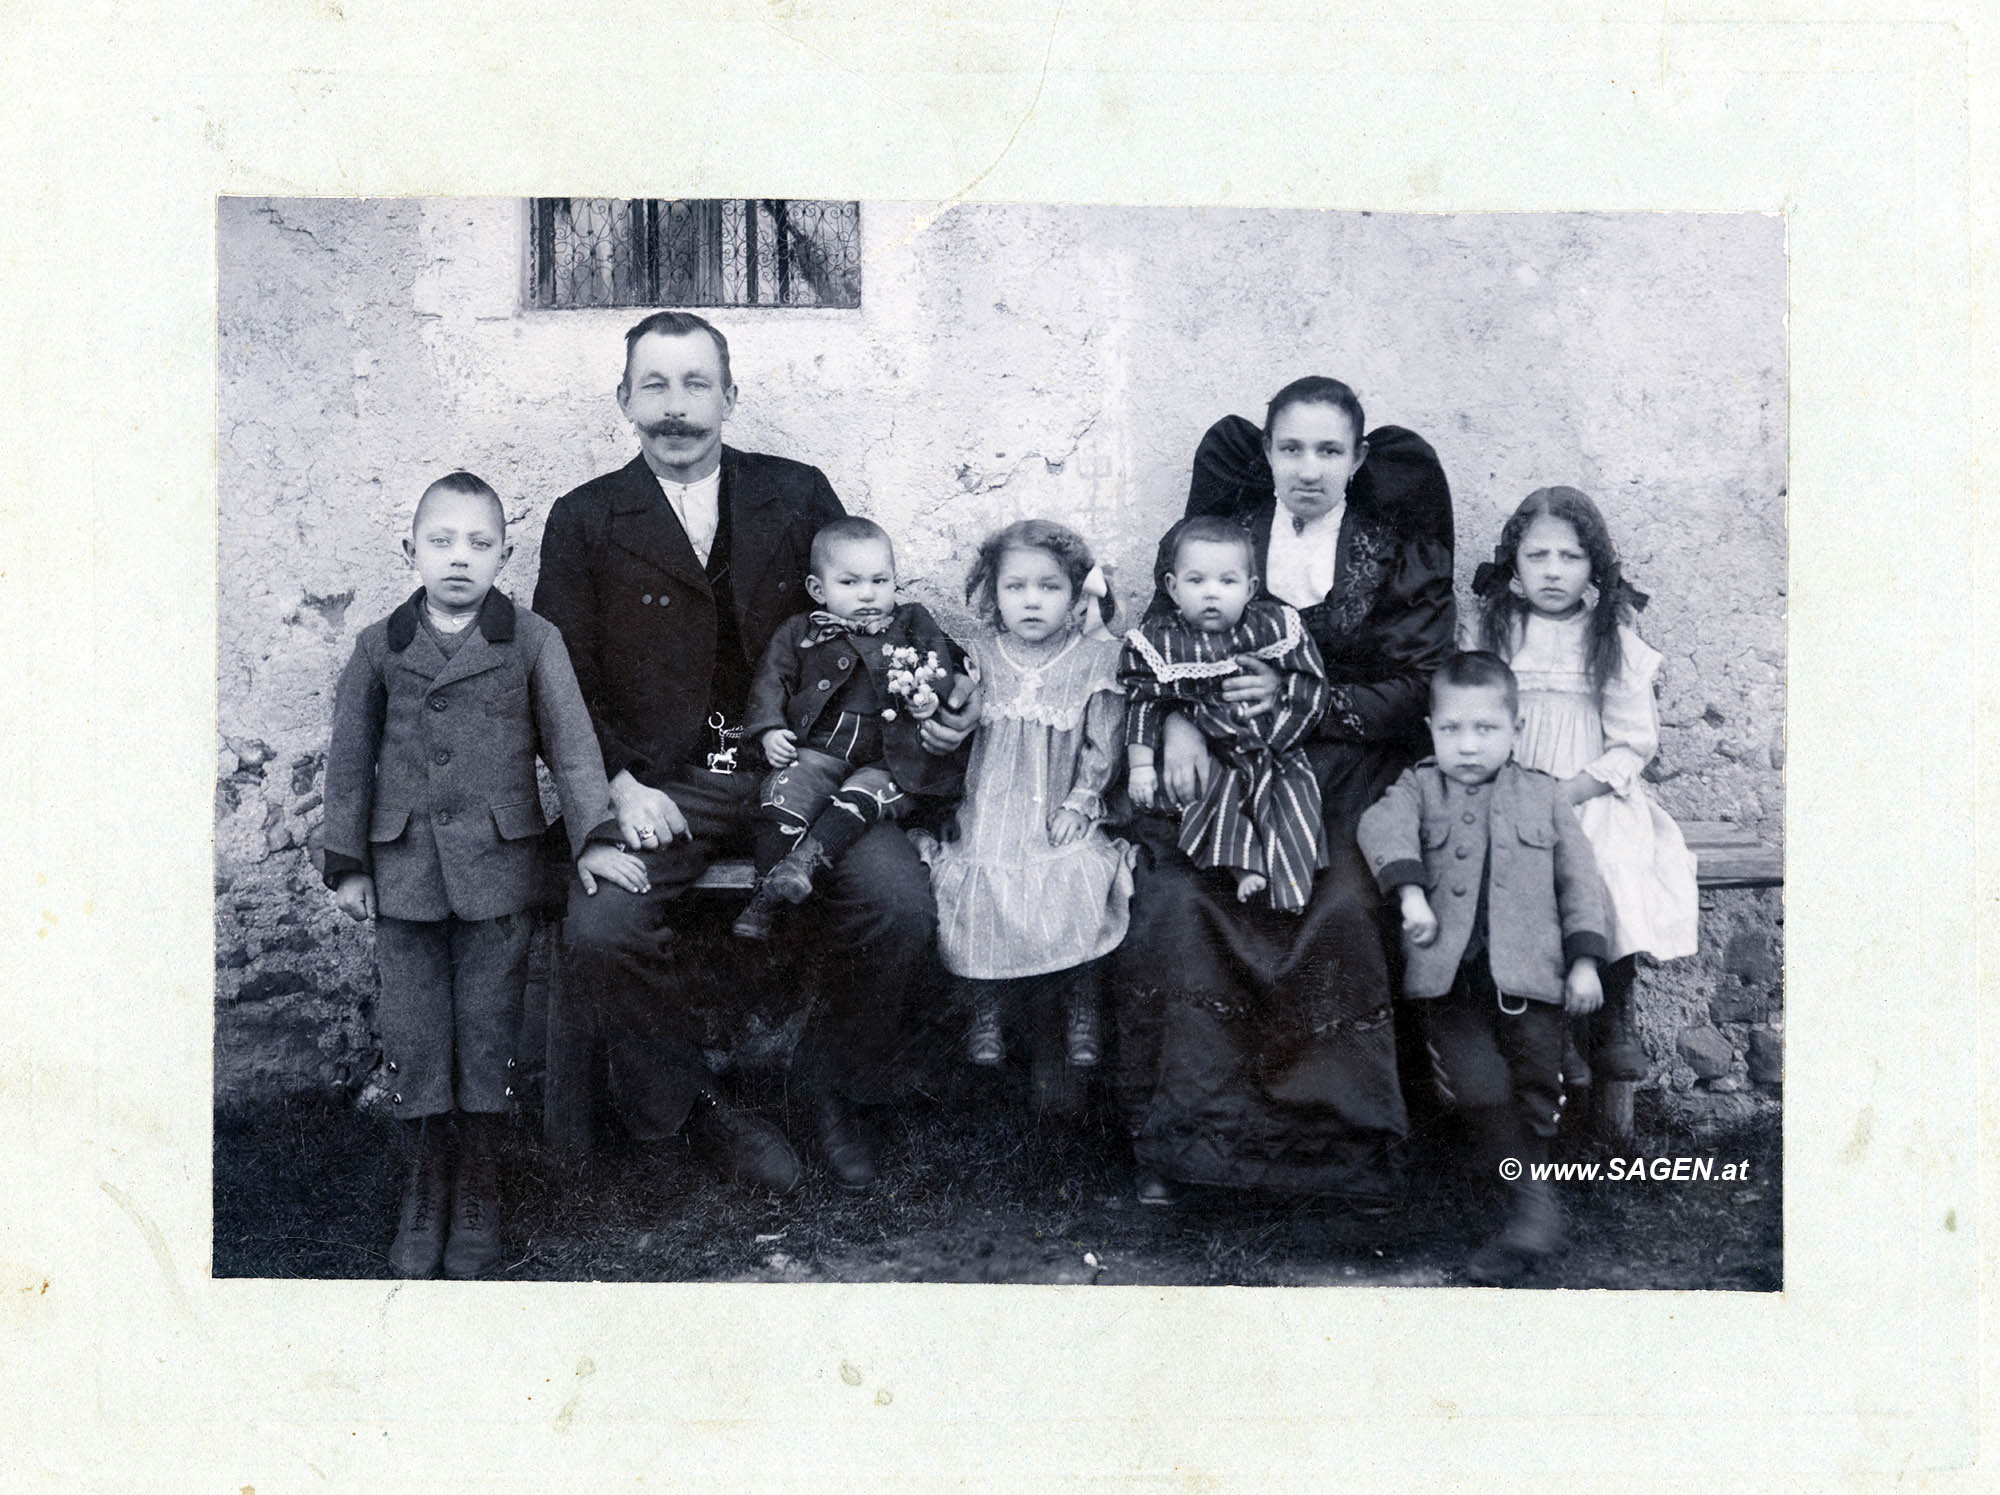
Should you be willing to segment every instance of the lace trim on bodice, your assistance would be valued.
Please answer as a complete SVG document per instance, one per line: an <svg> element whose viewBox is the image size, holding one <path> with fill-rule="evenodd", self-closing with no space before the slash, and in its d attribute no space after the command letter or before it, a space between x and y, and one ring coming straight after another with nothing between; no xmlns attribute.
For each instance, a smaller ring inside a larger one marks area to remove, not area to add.
<svg viewBox="0 0 2000 1495"><path fill-rule="evenodd" d="M1135 628L1126 635L1126 641L1132 645L1158 680L1168 682L1190 679L1208 679L1235 674L1239 668L1234 654L1214 660L1167 661L1140 629ZM1245 651L1260 659L1277 659L1297 647L1304 636L1299 613L1288 605L1283 608L1285 631L1280 638L1268 644Z"/></svg>

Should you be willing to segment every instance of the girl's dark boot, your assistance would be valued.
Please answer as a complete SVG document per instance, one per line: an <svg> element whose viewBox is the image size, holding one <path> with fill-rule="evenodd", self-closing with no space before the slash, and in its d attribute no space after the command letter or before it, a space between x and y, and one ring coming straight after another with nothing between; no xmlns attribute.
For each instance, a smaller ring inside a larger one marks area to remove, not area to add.
<svg viewBox="0 0 2000 1495"><path fill-rule="evenodd" d="M427 1117L403 1122L405 1167L397 1233L389 1253L389 1264L399 1277L414 1279L428 1278L436 1273L444 1246L446 1227L445 1170L445 1129L442 1117Z"/></svg>
<svg viewBox="0 0 2000 1495"><path fill-rule="evenodd" d="M498 1263L502 1255L497 1170L497 1132L504 1119L498 1114L463 1114L459 1121L459 1145L452 1175L450 1234L443 1258L444 1274L450 1279L476 1278Z"/></svg>
<svg viewBox="0 0 2000 1495"><path fill-rule="evenodd" d="M1631 1018L1631 995L1637 972L1628 957L1605 968L1603 1004L1591 1019L1594 1072L1599 1080L1637 1081L1645 1079L1649 1072L1647 1057L1638 1040Z"/></svg>

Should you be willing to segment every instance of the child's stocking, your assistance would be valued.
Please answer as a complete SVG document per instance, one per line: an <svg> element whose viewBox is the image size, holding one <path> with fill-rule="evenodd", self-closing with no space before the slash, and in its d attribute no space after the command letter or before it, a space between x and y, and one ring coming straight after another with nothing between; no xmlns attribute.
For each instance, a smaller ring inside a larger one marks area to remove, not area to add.
<svg viewBox="0 0 2000 1495"><path fill-rule="evenodd" d="M773 896L797 904L811 894L813 874L819 869L829 867L881 817L882 807L873 797L859 791L844 789L835 792L827 808L821 811L799 843L769 873L763 883Z"/></svg>

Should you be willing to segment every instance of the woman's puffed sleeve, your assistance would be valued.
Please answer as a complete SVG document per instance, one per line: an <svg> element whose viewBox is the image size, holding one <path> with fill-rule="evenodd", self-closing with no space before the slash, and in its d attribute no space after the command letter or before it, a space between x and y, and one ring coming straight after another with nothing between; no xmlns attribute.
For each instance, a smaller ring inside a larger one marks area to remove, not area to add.
<svg viewBox="0 0 2000 1495"><path fill-rule="evenodd" d="M1390 741L1407 739L1419 733L1427 708L1430 675L1453 653L1457 614L1453 588L1452 547L1447 539L1407 537L1401 541L1393 571L1386 579L1368 623L1384 673L1370 682L1333 684L1319 735L1338 741Z"/></svg>
<svg viewBox="0 0 2000 1495"><path fill-rule="evenodd" d="M1096 691L1086 704L1082 726L1082 738L1072 787L1061 805L1095 822L1104 818L1104 794L1118 771L1123 755L1124 696L1113 686Z"/></svg>
<svg viewBox="0 0 2000 1495"><path fill-rule="evenodd" d="M1659 727L1653 687L1662 657L1628 627L1620 627L1621 658L1617 673L1605 686L1600 714L1605 749L1582 770L1606 785L1621 798L1634 792L1643 769L1659 751Z"/></svg>

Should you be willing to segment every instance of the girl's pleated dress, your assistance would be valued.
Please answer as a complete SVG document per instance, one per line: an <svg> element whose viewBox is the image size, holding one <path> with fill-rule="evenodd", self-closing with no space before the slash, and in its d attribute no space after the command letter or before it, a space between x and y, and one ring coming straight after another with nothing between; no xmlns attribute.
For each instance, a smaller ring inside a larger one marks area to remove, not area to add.
<svg viewBox="0 0 2000 1495"><path fill-rule="evenodd" d="M1094 823L1087 835L1060 848L1049 841L1049 819L1059 808L1071 807L1097 823L1104 815L1103 796L1121 760L1124 701L1117 677L1119 641L1072 631L1037 645L1003 634L981 634L968 651L979 672L985 699L957 813L958 837L939 845L930 857L942 960L953 975L990 980L1042 975L1083 965L1114 950L1125 938L1132 887L1131 848Z"/></svg>
<svg viewBox="0 0 2000 1495"><path fill-rule="evenodd" d="M1651 800L1640 773L1658 751L1659 727L1652 685L1663 657L1628 627L1620 627L1621 659L1615 677L1606 683L1600 712L1588 678L1589 618L1587 610L1564 620L1528 613L1518 629L1510 663L1520 686L1524 728L1514 755L1519 762L1564 780L1583 771L1605 783L1611 791L1576 806L1576 815L1593 848L1610 895L1612 960L1643 952L1660 961L1696 954L1698 909L1695 860L1674 821Z"/></svg>

